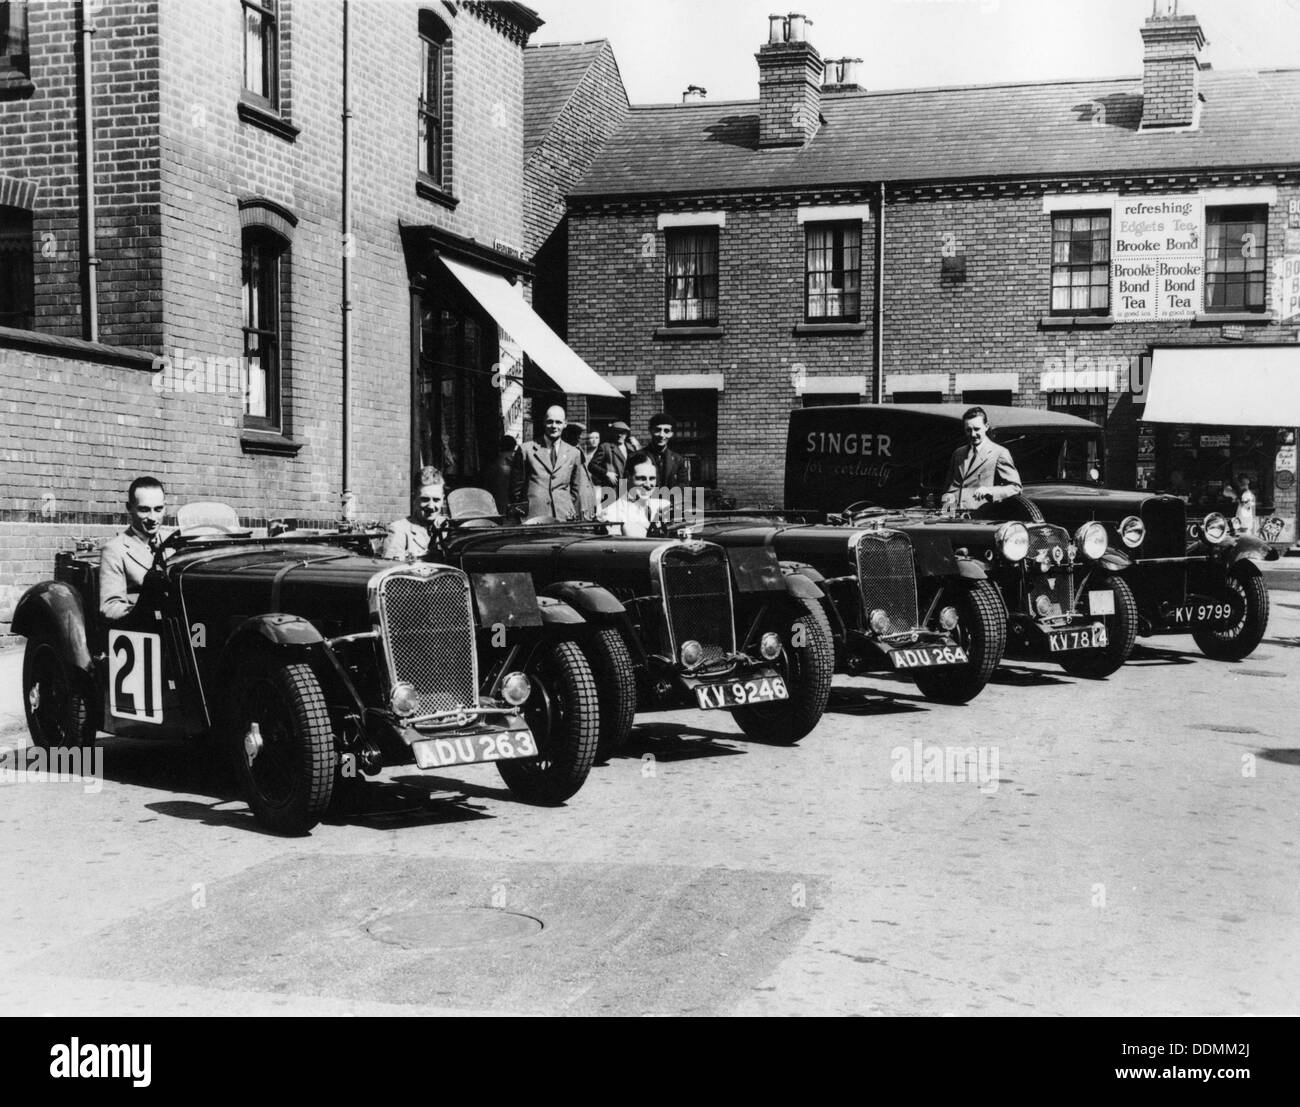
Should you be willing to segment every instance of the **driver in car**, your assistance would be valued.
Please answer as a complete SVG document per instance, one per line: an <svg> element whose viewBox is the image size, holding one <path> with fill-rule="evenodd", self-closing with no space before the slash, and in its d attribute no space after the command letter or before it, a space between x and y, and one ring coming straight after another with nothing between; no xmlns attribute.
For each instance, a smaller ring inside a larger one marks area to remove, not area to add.
<svg viewBox="0 0 1300 1107"><path fill-rule="evenodd" d="M626 471L630 477L625 494L599 512L597 518L609 525L610 533L631 537L646 537L651 527L666 518L671 506L670 501L653 496L657 480L657 467L649 453L642 451L628 459Z"/></svg>
<svg viewBox="0 0 1300 1107"><path fill-rule="evenodd" d="M135 478L129 487L126 504L130 525L126 531L113 537L105 544L101 556L99 580L100 613L109 621L118 621L131 614L136 604L145 576L152 568L161 548L161 525L165 510L165 490L160 481L150 475Z"/></svg>
<svg viewBox="0 0 1300 1107"><path fill-rule="evenodd" d="M418 494L415 500L415 509L410 516L395 521L388 526L382 549L382 558L412 561L424 558L432 545L437 545L444 522L445 487L443 475L436 467L426 466L420 470Z"/></svg>
<svg viewBox="0 0 1300 1107"><path fill-rule="evenodd" d="M972 407L963 414L963 428L968 443L954 451L949 466L941 507L947 511L972 509L1016 495L1021 491L1021 478L1009 451L987 438L989 428L987 414L981 407Z"/></svg>

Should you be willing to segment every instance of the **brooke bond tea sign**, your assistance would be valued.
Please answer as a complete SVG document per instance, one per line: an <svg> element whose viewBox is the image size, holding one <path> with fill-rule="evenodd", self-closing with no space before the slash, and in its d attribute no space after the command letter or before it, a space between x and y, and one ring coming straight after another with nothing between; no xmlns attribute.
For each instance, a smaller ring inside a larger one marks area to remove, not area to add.
<svg viewBox="0 0 1300 1107"><path fill-rule="evenodd" d="M1122 196L1115 202L1112 220L1111 287L1111 316L1118 321L1190 320L1202 309L1204 278L1204 206L1200 196L1179 195L1175 196Z"/></svg>

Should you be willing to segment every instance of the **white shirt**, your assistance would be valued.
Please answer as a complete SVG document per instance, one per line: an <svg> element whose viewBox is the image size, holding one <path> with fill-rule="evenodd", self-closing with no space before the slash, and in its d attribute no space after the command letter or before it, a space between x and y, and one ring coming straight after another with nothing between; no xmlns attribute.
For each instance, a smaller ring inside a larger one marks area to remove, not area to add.
<svg viewBox="0 0 1300 1107"><path fill-rule="evenodd" d="M619 499L600 511L598 517L601 521L621 527L621 532L624 536L637 537L645 537L650 526L664 514L671 506L668 500L650 498L633 501L625 497Z"/></svg>

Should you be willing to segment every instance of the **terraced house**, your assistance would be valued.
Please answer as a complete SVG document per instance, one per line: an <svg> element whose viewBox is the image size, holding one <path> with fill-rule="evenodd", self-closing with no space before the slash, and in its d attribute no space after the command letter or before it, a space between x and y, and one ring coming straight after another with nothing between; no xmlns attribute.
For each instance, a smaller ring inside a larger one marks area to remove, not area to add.
<svg viewBox="0 0 1300 1107"><path fill-rule="evenodd" d="M1197 503L1218 504L1225 486L1251 476L1269 536L1284 542L1295 536L1295 427L1300 415L1300 70L1221 72L1210 67L1200 21L1165 3L1132 37L1141 75L1123 79L889 91L865 90L856 59L822 59L799 16L774 17L757 52L757 100L634 106L568 197L569 342L621 390L635 425L662 406L675 414L703 478L743 502L780 503L785 416L792 406L865 400L987 402L1044 406L1092 418L1106 428L1111 483L1171 488Z"/></svg>
<svg viewBox="0 0 1300 1107"><path fill-rule="evenodd" d="M49 575L54 551L75 535L104 535L120 528L125 487L140 472L164 479L172 502L223 499L255 527L277 517L308 523L335 521L346 489L361 520L393 518L407 512L411 472L422 464L440 464L456 482L469 479L495 451L502 431L526 432L532 401L586 388L614 395L531 310L532 265L524 183L524 54L541 17L523 4L314 0L53 0L31 3L0 3L0 348L0 625L24 584Z"/></svg>

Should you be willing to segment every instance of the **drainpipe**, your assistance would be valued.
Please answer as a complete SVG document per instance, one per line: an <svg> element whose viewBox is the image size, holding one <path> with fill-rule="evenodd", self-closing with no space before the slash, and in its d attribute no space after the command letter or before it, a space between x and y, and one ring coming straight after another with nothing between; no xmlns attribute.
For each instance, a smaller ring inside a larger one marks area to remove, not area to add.
<svg viewBox="0 0 1300 1107"><path fill-rule="evenodd" d="M350 134L352 115L350 105L350 10L348 0L343 0L342 81L342 303L342 341L341 364L342 392L341 433L343 503L347 505L352 498L350 454L351 434L350 376L352 334L351 261L355 248L352 236Z"/></svg>
<svg viewBox="0 0 1300 1107"><path fill-rule="evenodd" d="M874 352L874 376L872 392L872 403L883 403L884 346L883 325L884 269L885 247L885 185L882 180L878 186L878 221L876 238L873 324Z"/></svg>
<svg viewBox="0 0 1300 1107"><path fill-rule="evenodd" d="M95 156L93 111L92 60L92 36L96 32L92 22L91 7L93 0L82 0L80 7L82 58L82 73L81 90L83 125L83 160L85 183L83 234L84 267L83 331L86 339L93 342L99 342L97 290L97 271L100 261L96 253Z"/></svg>

